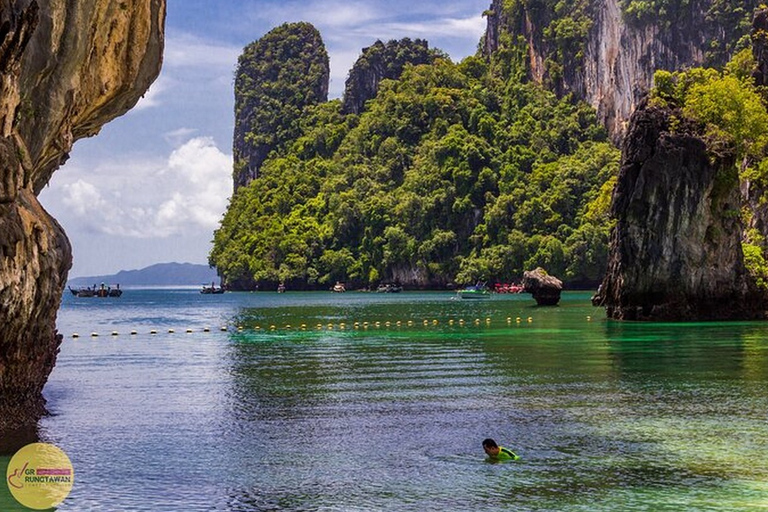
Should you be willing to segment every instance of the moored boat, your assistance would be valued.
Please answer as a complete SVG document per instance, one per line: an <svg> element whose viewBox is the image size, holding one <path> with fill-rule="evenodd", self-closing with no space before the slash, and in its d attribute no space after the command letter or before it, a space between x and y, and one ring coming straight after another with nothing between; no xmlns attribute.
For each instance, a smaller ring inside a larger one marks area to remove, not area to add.
<svg viewBox="0 0 768 512"><path fill-rule="evenodd" d="M225 290L223 286L221 286L217 288L213 282L210 287L204 285L200 291L201 294L223 294Z"/></svg>
<svg viewBox="0 0 768 512"><path fill-rule="evenodd" d="M402 287L396 284L392 283L383 283L378 286L376 291L379 293L398 293L402 291Z"/></svg>
<svg viewBox="0 0 768 512"><path fill-rule="evenodd" d="M476 285L467 287L458 291L458 296L463 299L486 299L491 297L491 293L485 286L481 284Z"/></svg>
<svg viewBox="0 0 768 512"><path fill-rule="evenodd" d="M75 289L70 286L68 288L73 295L77 297L119 297L122 295L122 291L119 286L119 284L114 287L116 288L109 287L102 283L100 287L95 286L91 287L83 287Z"/></svg>

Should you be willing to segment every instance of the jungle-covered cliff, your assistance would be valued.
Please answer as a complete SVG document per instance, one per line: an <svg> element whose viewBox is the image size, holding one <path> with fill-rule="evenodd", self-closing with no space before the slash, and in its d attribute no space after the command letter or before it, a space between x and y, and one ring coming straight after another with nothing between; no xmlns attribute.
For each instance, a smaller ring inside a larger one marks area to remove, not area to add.
<svg viewBox="0 0 768 512"><path fill-rule="evenodd" d="M305 107L327 101L329 82L329 61L326 49L318 31L309 23L287 23L272 30L260 39L247 46L239 59L235 82L235 123L233 149L235 189L246 185L259 176L261 166L272 150L281 151L300 134L299 120Z"/></svg>
<svg viewBox="0 0 768 512"><path fill-rule="evenodd" d="M375 97L378 91L380 82L385 79L399 80L406 65L431 64L440 53L430 49L427 41L419 39L413 40L406 38L402 40L393 40L386 43L377 40L372 46L363 49L362 54L355 63L349 74L346 84L343 100L343 113L359 114L364 110L365 102Z"/></svg>
<svg viewBox="0 0 768 512"><path fill-rule="evenodd" d="M605 307L609 317L620 319L683 320L742 319L764 318L767 313L765 235L754 220L764 216L768 165L768 93L760 84L766 83L766 35L768 10L762 10L755 18L752 50L744 49L722 70L697 68L675 73L657 71L653 92L633 114L623 149L621 170L612 200L611 214L617 221L611 239L608 271L594 302Z"/></svg>
<svg viewBox="0 0 768 512"><path fill-rule="evenodd" d="M162 58L165 5L164 0L125 0L118 2L98 0L74 0L66 2L43 0L0 0L0 164L2 168L0 183L0 430L34 422L45 410L41 391L55 363L61 338L56 332L55 320L71 262L71 249L63 229L38 203L37 194L66 159L76 140L97 134L102 125L129 110L139 99L159 73Z"/></svg>
<svg viewBox="0 0 768 512"><path fill-rule="evenodd" d="M578 0L571 2L555 0L495 0L486 12L488 27L482 45L484 55L504 54L504 75L530 79L561 95L571 93L593 106L615 141L620 141L626 129L629 118L645 92L651 87L654 72L659 69L671 71L701 66L718 68L724 66L734 53L748 45L754 9L762 2L755 0L735 2L724 0Z"/></svg>
<svg viewBox="0 0 768 512"><path fill-rule="evenodd" d="M555 1L495 1L486 13L488 28L477 55L456 63L436 51L432 62L404 65L400 75L382 80L363 111L344 109L359 77L351 71L345 99L306 106L297 121L297 135L265 159L258 178L236 192L215 239L210 261L233 289L269 288L282 281L294 288L325 288L340 280L361 287L392 280L411 287L441 287L448 284L519 279L524 270L541 266L563 279L567 286L597 286L608 267L608 237L614 221L608 217L610 198L618 174L620 151L610 140L620 140L629 115L651 83L654 71L707 63L725 64L738 49L750 46L751 7L716 1L688 2L669 0L556 2Z"/></svg>
<svg viewBox="0 0 768 512"><path fill-rule="evenodd" d="M400 54L415 56L416 63L399 64L401 75L383 80L361 113L345 113L340 100L306 106L297 121L297 137L263 161L258 178L236 190L216 238L210 261L234 289L269 288L283 281L291 288L330 287L337 279L355 287L371 286L385 280L415 287L443 287L449 283L491 279L512 280L530 266L541 266L572 281L598 283L605 267L608 227L605 220L611 181L617 170L619 151L607 141L607 135L589 105L560 98L536 84L502 79L495 74L496 58L471 57L456 65L439 52L430 52L431 63L420 64L427 46L423 42L389 42L380 49L398 49ZM361 77L355 70L347 81L347 91L354 91ZM282 83L270 83L278 91ZM360 59L370 60L368 51Z"/></svg>

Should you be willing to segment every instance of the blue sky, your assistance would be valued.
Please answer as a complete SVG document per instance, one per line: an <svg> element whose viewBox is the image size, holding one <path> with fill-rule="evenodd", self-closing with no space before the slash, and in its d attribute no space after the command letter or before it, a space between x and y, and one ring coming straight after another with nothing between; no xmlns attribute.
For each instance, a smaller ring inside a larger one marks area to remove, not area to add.
<svg viewBox="0 0 768 512"><path fill-rule="evenodd" d="M490 6L490 0L394 1L358 0L349 1L293 0L168 0L165 53L162 74L134 110L106 125L98 136L77 142L68 162L54 174L49 186L39 195L43 205L63 226L72 242L74 262L70 277L113 273L168 261L206 263L213 234L232 194L233 81L238 57L243 47L284 22L307 21L318 27L329 53L331 69L330 97L341 97L348 71L363 49L379 39L423 38L458 61L475 52L486 25L481 13Z"/></svg>

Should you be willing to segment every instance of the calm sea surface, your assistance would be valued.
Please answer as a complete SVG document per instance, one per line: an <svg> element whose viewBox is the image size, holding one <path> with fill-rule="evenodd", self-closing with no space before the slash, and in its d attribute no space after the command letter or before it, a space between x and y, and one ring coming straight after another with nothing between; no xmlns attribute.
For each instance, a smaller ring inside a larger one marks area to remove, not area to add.
<svg viewBox="0 0 768 512"><path fill-rule="evenodd" d="M40 422L40 438L64 449L75 467L75 489L58 510L206 511L221 510L426 511L472 511L525 510L592 511L768 510L768 323L637 324L607 321L602 311L591 307L588 293L566 293L559 307L537 308L528 294L473 301L455 299L449 293L269 293L202 295L195 290L126 290L119 300L65 296L57 325L66 338L45 391L51 415ZM521 461L499 464L486 463L480 441L489 436L521 455ZM0 485L0 510L21 510Z"/></svg>

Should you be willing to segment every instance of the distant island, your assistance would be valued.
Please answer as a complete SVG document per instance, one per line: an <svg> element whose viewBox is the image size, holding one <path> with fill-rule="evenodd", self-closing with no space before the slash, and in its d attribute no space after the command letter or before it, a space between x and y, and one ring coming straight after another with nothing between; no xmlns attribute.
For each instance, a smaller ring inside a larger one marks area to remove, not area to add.
<svg viewBox="0 0 768 512"><path fill-rule="evenodd" d="M179 263L173 262L152 265L138 270L124 270L112 275L88 276L69 279L68 285L73 287L90 286L102 283L113 285L118 283L121 287L130 286L187 286L207 284L214 282L219 283L219 278L215 270L204 264Z"/></svg>

